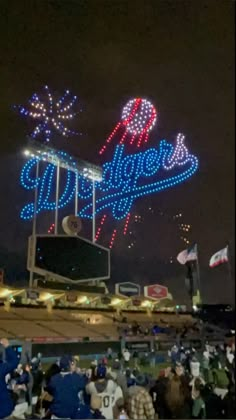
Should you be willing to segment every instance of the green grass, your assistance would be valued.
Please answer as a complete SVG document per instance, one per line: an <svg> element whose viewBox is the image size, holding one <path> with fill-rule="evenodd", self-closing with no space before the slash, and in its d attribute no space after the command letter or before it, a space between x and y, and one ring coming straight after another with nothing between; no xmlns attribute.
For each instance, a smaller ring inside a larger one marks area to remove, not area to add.
<svg viewBox="0 0 236 420"><path fill-rule="evenodd" d="M139 366L140 371L143 373L150 374L155 377L157 377L158 376L160 371L164 369L171 364L165 363L158 363L154 368L148 365L149 366ZM90 361L89 359L83 360L83 359L78 362L78 366L83 369L87 369L91 366L92 358ZM46 371L49 367L52 364L43 364L43 370ZM133 362L131 360L130 367L130 368L134 368ZM108 362L108 367L111 367L112 363Z"/></svg>

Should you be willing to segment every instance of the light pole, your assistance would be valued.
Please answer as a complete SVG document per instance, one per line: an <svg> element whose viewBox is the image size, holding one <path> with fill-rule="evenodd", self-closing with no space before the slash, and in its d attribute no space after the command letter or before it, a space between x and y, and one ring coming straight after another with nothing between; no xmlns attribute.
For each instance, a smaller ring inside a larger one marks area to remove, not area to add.
<svg viewBox="0 0 236 420"><path fill-rule="evenodd" d="M58 210L59 194L60 176L60 162L59 159L57 164L56 171L56 193L55 210L55 225L54 234L57 235L58 233Z"/></svg>
<svg viewBox="0 0 236 420"><path fill-rule="evenodd" d="M92 242L95 242L95 238L96 222L96 215L95 202L96 204L95 198L96 200L95 193L95 182L93 178L92 183Z"/></svg>
<svg viewBox="0 0 236 420"><path fill-rule="evenodd" d="M78 171L76 171L75 176L75 216L79 215L78 214L78 184L79 180L77 179L79 179L78 175Z"/></svg>
<svg viewBox="0 0 236 420"><path fill-rule="evenodd" d="M35 176L36 182L34 198L34 206L33 223L32 227L33 247L33 251L31 259L30 281L29 283L30 287L33 287L33 275L34 277L33 268L33 261L35 245L36 230L37 212L38 191L38 187L39 167L39 160L40 159L36 158L37 160L36 167L36 171ZM27 151L25 153L27 156Z"/></svg>

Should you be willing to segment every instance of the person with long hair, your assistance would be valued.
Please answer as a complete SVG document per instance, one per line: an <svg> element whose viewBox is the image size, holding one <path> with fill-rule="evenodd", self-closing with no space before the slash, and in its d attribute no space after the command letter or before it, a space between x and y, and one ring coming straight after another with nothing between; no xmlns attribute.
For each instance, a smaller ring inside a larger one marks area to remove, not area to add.
<svg viewBox="0 0 236 420"><path fill-rule="evenodd" d="M171 367L167 367L165 370L160 372L155 384L151 387L150 391L150 395L151 395L155 412L158 416L158 418L163 419L168 418L169 414L169 410L166 408L166 404L165 397L168 384L171 379L173 375L172 370L171 372Z"/></svg>
<svg viewBox="0 0 236 420"><path fill-rule="evenodd" d="M191 414L190 397L182 381L180 376L174 375L170 380L167 385L166 393L165 397L167 409L169 410L169 418L176 419L187 419L191 418Z"/></svg>

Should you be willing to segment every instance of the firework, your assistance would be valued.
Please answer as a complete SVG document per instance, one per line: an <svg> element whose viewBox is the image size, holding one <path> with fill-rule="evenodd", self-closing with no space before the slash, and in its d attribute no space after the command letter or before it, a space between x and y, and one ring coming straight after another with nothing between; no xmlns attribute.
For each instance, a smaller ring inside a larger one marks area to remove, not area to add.
<svg viewBox="0 0 236 420"><path fill-rule="evenodd" d="M72 95L69 90L66 90L63 96L58 99L49 90L48 86L44 86L44 91L40 94L34 93L29 101L29 105L27 107L20 105L15 106L19 113L24 116L36 121L36 125L34 129L30 134L30 137L34 139L39 139L45 142L49 142L52 138L53 134L57 133L65 137L80 134L73 131L68 128L66 123L73 120L77 113L73 111L75 105L78 97Z"/></svg>
<svg viewBox="0 0 236 420"><path fill-rule="evenodd" d="M155 108L149 100L140 98L136 98L128 101L122 110L121 119L115 127L98 153L101 155L106 151L107 147L111 143L115 136L118 138L118 143L122 144L126 143L132 146L134 150L141 147L148 141L150 133L157 121L157 112ZM129 224L133 217L129 212L121 228L124 235L126 235ZM103 222L99 225L96 236L96 240L98 240L102 230L102 226L107 219L108 219L105 213L100 221ZM112 248L117 234L117 229L114 229L111 236L109 247Z"/></svg>

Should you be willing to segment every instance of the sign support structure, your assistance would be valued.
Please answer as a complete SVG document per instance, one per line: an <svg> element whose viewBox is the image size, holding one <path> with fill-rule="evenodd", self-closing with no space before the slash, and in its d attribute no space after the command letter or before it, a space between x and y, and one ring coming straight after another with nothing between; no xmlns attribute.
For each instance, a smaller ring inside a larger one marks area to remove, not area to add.
<svg viewBox="0 0 236 420"><path fill-rule="evenodd" d="M93 244L95 242L96 232L96 206L95 187L95 182L96 181L92 180L92 240Z"/></svg>
<svg viewBox="0 0 236 420"><path fill-rule="evenodd" d="M93 228L92 236L92 242L95 243L95 231L96 227L95 220L96 215L95 202L95 180L100 183L102 180L102 168L97 166L70 156L63 152L61 152L37 142L30 140L28 148L24 151L24 155L32 158L36 160L35 177L35 185L33 209L32 238L34 243L35 241L37 224L38 204L39 174L39 164L41 160L45 161L56 166L56 183L55 202L54 217L55 223L54 234L58 236L58 221L59 205L60 183L60 171L61 167L71 171L75 173L75 215L78 216L78 193L79 175L86 178L92 182L93 195L92 199L93 211L92 230ZM29 265L30 275L30 279L29 281L30 287L33 287L33 279L34 273L32 264Z"/></svg>
<svg viewBox="0 0 236 420"><path fill-rule="evenodd" d="M79 183L78 178L78 170L75 175L75 182L76 180L75 185L75 214L76 218L78 214L78 186L79 188L78 181Z"/></svg>
<svg viewBox="0 0 236 420"><path fill-rule="evenodd" d="M201 285L200 272L199 257L198 246L196 243L196 247L197 257L196 264L197 280L198 290L200 302L199 302L200 304L202 299L201 290Z"/></svg>
<svg viewBox="0 0 236 420"><path fill-rule="evenodd" d="M58 233L58 207L59 195L60 177L60 162L59 160L57 164L56 181L56 198L55 215L55 225L54 234L57 235Z"/></svg>
<svg viewBox="0 0 236 420"><path fill-rule="evenodd" d="M37 210L38 192L38 184L36 183L34 198L34 212L32 228L32 234L33 240L35 243L36 232L37 214ZM30 287L33 287L33 280L34 274L32 264L33 264L31 261L30 279L29 283ZM36 170L36 179L38 179L39 175L39 159L37 159Z"/></svg>

